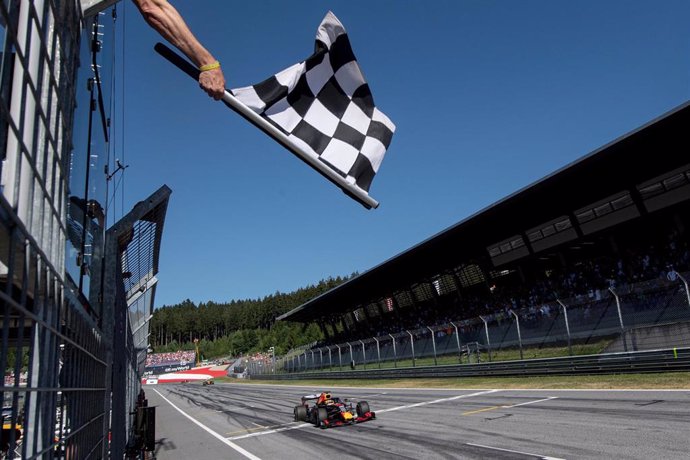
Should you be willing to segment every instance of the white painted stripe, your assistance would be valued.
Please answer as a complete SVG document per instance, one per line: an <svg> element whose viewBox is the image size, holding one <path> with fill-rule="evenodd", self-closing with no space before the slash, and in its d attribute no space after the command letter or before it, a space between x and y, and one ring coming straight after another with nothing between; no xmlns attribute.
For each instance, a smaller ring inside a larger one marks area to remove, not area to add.
<svg viewBox="0 0 690 460"><path fill-rule="evenodd" d="M543 399L532 401L522 403L509 406L504 406L502 407L509 408L518 407L537 403L550 400L557 399L557 397L548 397Z"/></svg>
<svg viewBox="0 0 690 460"><path fill-rule="evenodd" d="M544 460L566 460L564 459L555 457L545 456L538 454L528 453L515 450L500 448L489 446L478 444L470 443L466 443L466 445L487 449L505 452L514 453L531 456Z"/></svg>
<svg viewBox="0 0 690 460"><path fill-rule="evenodd" d="M245 457L251 460L261 460L260 458L247 451L201 423L189 415L179 408L157 390L153 389L162 398L175 409L194 423L206 431L210 434L224 443Z"/></svg>
<svg viewBox="0 0 690 460"><path fill-rule="evenodd" d="M494 393L502 390L488 390L479 392L467 394L446 398L423 402L413 404L409 405L400 406L387 409L379 410L374 411L376 414L406 409L428 405L432 404L443 403L450 401Z"/></svg>
<svg viewBox="0 0 690 460"><path fill-rule="evenodd" d="M507 405L493 406L476 410L468 411L463 413L463 415L472 415L498 409L507 409L522 406L533 404L545 401L553 400L558 398L554 396L549 397L537 400L525 402L517 404L511 405Z"/></svg>
<svg viewBox="0 0 690 460"><path fill-rule="evenodd" d="M237 440L271 434L307 427L312 427L315 425L308 423L304 423L298 425L287 427L258 432L254 433L250 433L233 437L225 438L230 441L231 440Z"/></svg>

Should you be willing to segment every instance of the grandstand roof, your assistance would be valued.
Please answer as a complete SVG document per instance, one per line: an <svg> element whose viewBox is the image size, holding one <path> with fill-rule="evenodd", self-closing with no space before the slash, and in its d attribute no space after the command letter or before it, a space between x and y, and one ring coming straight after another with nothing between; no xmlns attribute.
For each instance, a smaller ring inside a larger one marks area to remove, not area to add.
<svg viewBox="0 0 690 460"><path fill-rule="evenodd" d="M551 174L497 202L335 288L279 317L278 320L309 322L335 314L342 314L369 303L388 296L415 283L438 275L440 270L458 266L459 262L488 259L488 247L507 238L565 215L571 216L578 210L626 190L634 194L642 183L688 165L690 146L690 101L635 130L588 154Z"/></svg>

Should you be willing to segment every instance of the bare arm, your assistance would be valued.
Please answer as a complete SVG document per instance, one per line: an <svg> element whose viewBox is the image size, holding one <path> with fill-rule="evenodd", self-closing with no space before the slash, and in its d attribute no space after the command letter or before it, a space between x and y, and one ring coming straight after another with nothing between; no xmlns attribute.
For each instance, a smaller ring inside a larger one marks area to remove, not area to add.
<svg viewBox="0 0 690 460"><path fill-rule="evenodd" d="M198 67L214 63L216 60L213 56L195 37L177 10L167 0L133 0L148 24L158 32L167 40L182 52ZM225 90L225 79L221 68L201 72L199 79L200 87L216 100L220 99L223 95Z"/></svg>

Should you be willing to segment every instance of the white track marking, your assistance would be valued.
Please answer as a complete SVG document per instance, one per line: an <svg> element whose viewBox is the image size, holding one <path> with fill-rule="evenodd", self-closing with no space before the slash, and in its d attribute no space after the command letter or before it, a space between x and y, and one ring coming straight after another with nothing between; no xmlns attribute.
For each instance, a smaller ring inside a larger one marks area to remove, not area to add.
<svg viewBox="0 0 690 460"><path fill-rule="evenodd" d="M522 406L533 404L545 401L553 400L554 399L558 399L558 397L553 396L537 400L511 405L500 405L487 407L480 409L475 410L467 411L462 414L466 416L498 409L507 409Z"/></svg>
<svg viewBox="0 0 690 460"><path fill-rule="evenodd" d="M514 453L531 456L538 458L542 460L566 460L564 459L555 457L545 456L538 454L529 453L513 450L489 446L478 444L470 443L466 443L466 445L487 449L505 452Z"/></svg>
<svg viewBox="0 0 690 460"><path fill-rule="evenodd" d="M285 427L293 427L297 422L286 423L275 425L269 426L265 426L257 424L252 422L257 428L246 428L226 433L225 435L227 439L231 440L235 439L232 435L241 436L256 432L260 432L260 430L270 430L279 429Z"/></svg>
<svg viewBox="0 0 690 460"><path fill-rule="evenodd" d="M251 460L261 460L261 458L256 456L237 445L238 444L233 443L221 435L217 433L192 417L179 408L167 398L161 394L157 389L152 389L162 398L175 409L194 423L222 442L224 443L245 457Z"/></svg>
<svg viewBox="0 0 690 460"><path fill-rule="evenodd" d="M314 427L314 425L309 423L304 423L302 424L274 429L252 433L248 433L243 435L227 438L226 439L230 441L239 440L254 437L277 433L307 427Z"/></svg>
<svg viewBox="0 0 690 460"><path fill-rule="evenodd" d="M543 399L517 404L509 406L505 406L503 407L509 408L523 406L537 403L550 400L557 399L557 397L548 397Z"/></svg>
<svg viewBox="0 0 690 460"><path fill-rule="evenodd" d="M452 397L417 403L409 405L400 406L387 409L380 410L374 411L376 414L418 407L433 404L442 403L455 400L494 393L502 390L488 390L484 391L456 396Z"/></svg>

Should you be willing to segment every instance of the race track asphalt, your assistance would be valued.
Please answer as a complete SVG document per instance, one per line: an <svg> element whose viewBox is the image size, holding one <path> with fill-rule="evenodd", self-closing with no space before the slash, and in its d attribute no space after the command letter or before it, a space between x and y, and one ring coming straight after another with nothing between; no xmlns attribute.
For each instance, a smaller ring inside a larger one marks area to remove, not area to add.
<svg viewBox="0 0 690 460"><path fill-rule="evenodd" d="M592 390L487 390L352 388L326 388L273 385L216 384L211 386L190 383L144 386L149 405L156 406L156 459L200 459L412 459L688 459L690 450L690 391ZM334 396L368 401L377 418L357 425L324 429L305 423L293 421L293 409L302 395L330 390Z"/></svg>

